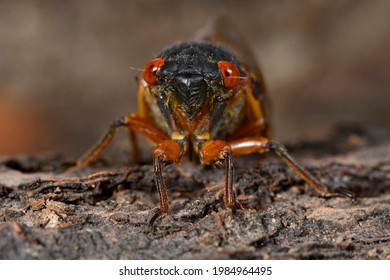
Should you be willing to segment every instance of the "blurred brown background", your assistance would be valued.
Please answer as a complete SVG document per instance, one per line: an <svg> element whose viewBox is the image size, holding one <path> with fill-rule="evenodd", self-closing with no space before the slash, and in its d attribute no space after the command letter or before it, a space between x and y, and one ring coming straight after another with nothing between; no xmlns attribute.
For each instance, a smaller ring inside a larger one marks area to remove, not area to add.
<svg viewBox="0 0 390 280"><path fill-rule="evenodd" d="M115 118L136 110L136 72L129 67L141 68L164 47L179 40L191 39L194 33L216 15L228 15L238 26L253 49L263 70L273 104L273 121L276 138L284 143L307 137L313 138L322 137L336 124L346 122L366 123L390 122L390 1L384 0L371 1L353 0L330 1L324 0L290 1L219 1L215 0L195 1L0 1L0 155L11 154L57 152L74 156L87 149L103 132ZM127 137L122 137L120 141L125 142Z"/></svg>

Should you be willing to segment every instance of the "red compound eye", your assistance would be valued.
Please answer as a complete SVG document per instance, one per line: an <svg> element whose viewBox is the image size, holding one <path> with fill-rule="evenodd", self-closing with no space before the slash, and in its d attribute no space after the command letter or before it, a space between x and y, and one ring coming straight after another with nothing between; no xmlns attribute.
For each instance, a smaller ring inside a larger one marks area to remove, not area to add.
<svg viewBox="0 0 390 280"><path fill-rule="evenodd" d="M155 85L156 83L157 75L159 70L163 65L165 61L165 60L161 58L157 58L146 64L146 65L144 68L143 79L150 85Z"/></svg>
<svg viewBox="0 0 390 280"><path fill-rule="evenodd" d="M217 63L217 64L220 71L223 79L223 83L225 87L231 89L237 86L239 82L240 78L240 73L236 66L234 64L227 61L221 61Z"/></svg>

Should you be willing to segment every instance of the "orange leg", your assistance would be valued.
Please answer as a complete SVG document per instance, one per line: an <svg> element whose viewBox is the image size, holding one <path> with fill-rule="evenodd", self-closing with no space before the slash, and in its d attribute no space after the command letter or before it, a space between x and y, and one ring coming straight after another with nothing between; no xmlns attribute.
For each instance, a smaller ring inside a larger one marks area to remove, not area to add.
<svg viewBox="0 0 390 280"><path fill-rule="evenodd" d="M133 163L135 163L139 164L140 162L139 152L139 148L137 136L135 132L130 130L129 133L129 140L131 145L131 149L132 153Z"/></svg>
<svg viewBox="0 0 390 280"><path fill-rule="evenodd" d="M179 144L173 140L166 140L157 145L153 153L153 161L155 180L156 187L159 194L160 204L159 211L155 212L155 213L149 221L149 225L148 231L152 231L155 221L160 217L161 217L168 212L169 208L168 196L167 189L162 173L162 169L164 165L172 163L178 163L180 160L184 151Z"/></svg>
<svg viewBox="0 0 390 280"><path fill-rule="evenodd" d="M153 160L154 172L156 181L155 181L157 189L159 193L160 201L160 215L164 214L164 213L168 212L169 208L167 190L162 174L162 167L167 164L174 163L178 163L180 160L183 152L180 146L176 141L172 140L166 140L157 145L153 153Z"/></svg>
<svg viewBox="0 0 390 280"><path fill-rule="evenodd" d="M266 138L258 137L248 138L233 141L229 142L231 148L234 155L241 155L253 153L264 153L270 151L274 152L298 175L318 192L322 196L326 197L337 196L344 196L349 198L354 201L356 196L351 192L344 189L339 189L334 191L330 191L327 187L320 182L310 173L305 168L300 165L289 155L284 147L280 144L274 141L270 140Z"/></svg>
<svg viewBox="0 0 390 280"><path fill-rule="evenodd" d="M235 196L233 188L233 159L232 150L228 143L224 141L220 140L211 140L204 142L200 149L200 157L202 164L208 165L218 163L225 163L226 169L225 187L224 192L225 205L230 208L235 208L236 205Z"/></svg>
<svg viewBox="0 0 390 280"><path fill-rule="evenodd" d="M156 187L160 198L160 206L159 211L155 213L149 222L149 227L152 228L156 219L162 215L168 212L169 209L167 189L162 174L162 167L167 164L179 162L185 150L179 143L171 139L165 134L148 121L135 115L127 115L113 123L110 128L102 138L88 151L75 162L77 167L86 166L96 159L99 155L109 144L113 138L118 128L123 127L129 128L131 140L133 140L135 133L139 133L156 144L153 154L153 162Z"/></svg>
<svg viewBox="0 0 390 280"><path fill-rule="evenodd" d="M76 161L75 165L78 167L87 166L97 158L100 154L109 144L112 140L118 128L122 127L126 127L132 132L138 133L142 135L153 142L157 144L165 140L168 140L169 138L166 134L161 131L148 121L135 115L126 115L116 121L111 125L109 129L103 137L83 155ZM136 142L135 144L134 142L133 147L137 148ZM137 158L138 151L134 151Z"/></svg>

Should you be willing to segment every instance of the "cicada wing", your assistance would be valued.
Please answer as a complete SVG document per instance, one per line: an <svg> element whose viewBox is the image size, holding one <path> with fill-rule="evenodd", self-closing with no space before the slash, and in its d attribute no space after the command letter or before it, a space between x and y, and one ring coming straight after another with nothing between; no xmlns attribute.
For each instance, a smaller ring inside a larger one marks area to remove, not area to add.
<svg viewBox="0 0 390 280"><path fill-rule="evenodd" d="M268 99L267 91L262 73L256 61L255 56L251 49L235 25L226 17L218 17L205 26L196 33L196 39L209 41L226 46L234 52L239 60L253 77L256 85L252 93L254 97L250 97L249 106L258 107L261 108L253 108L253 111L257 111L261 112L261 116L256 116L264 119L264 128L262 132L263 136L271 137L270 124L269 118L270 114L270 103Z"/></svg>

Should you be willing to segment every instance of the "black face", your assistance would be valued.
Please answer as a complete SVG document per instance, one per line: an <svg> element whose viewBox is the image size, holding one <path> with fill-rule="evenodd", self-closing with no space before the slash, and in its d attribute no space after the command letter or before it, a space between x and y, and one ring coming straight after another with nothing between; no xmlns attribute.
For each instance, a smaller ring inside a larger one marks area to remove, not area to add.
<svg viewBox="0 0 390 280"><path fill-rule="evenodd" d="M218 66L218 62L225 61L232 63L235 67L239 67L238 61L230 51L223 47L207 42L185 42L168 48L160 53L158 57L163 59L164 63L158 71L156 81L157 91L161 98L167 101L174 100L176 104L180 104L180 109L187 117L189 121L193 121L205 105L206 102L214 102L216 98L222 98L226 91L221 70Z"/></svg>

